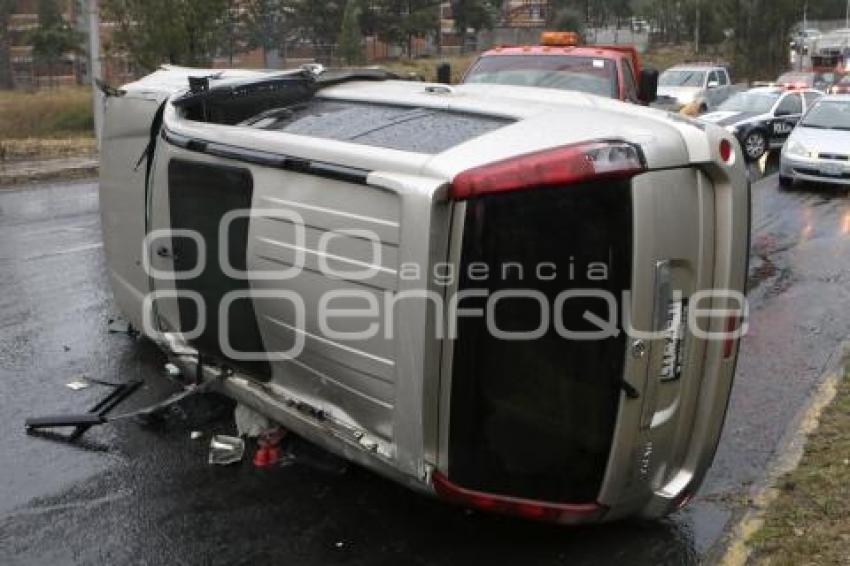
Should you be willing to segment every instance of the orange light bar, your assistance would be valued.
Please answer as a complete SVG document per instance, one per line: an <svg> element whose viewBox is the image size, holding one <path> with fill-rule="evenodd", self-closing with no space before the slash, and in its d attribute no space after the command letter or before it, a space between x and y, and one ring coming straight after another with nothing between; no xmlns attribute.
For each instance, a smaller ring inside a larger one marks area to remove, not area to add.
<svg viewBox="0 0 850 566"><path fill-rule="evenodd" d="M540 43L544 46L556 47L575 46L580 44L580 38L578 32L562 32L548 31L541 34Z"/></svg>

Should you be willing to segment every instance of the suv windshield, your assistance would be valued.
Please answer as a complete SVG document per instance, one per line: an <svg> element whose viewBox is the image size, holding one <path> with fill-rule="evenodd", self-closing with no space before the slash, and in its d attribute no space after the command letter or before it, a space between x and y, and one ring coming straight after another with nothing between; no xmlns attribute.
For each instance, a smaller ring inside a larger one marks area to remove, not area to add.
<svg viewBox="0 0 850 566"><path fill-rule="evenodd" d="M616 67L612 60L588 57L551 55L542 56L510 55L484 56L474 65L465 78L465 83L476 83L539 87L578 91L618 99Z"/></svg>
<svg viewBox="0 0 850 566"><path fill-rule="evenodd" d="M830 101L822 101L816 104L809 112L801 123L803 127L845 130L850 130L850 101L841 101L834 100Z"/></svg>
<svg viewBox="0 0 850 566"><path fill-rule="evenodd" d="M661 74L659 81L659 86L677 86L700 87L704 86L706 73L704 71L688 70L668 70Z"/></svg>
<svg viewBox="0 0 850 566"><path fill-rule="evenodd" d="M778 100L780 96L779 93L764 93L747 92L737 94L730 98L719 106L719 110L724 111L747 112L763 114L768 112Z"/></svg>

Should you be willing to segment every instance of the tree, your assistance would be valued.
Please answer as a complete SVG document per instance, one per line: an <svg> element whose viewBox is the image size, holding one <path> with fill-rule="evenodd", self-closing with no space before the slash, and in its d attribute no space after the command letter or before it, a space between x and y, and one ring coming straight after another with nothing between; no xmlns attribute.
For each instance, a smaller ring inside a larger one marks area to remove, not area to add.
<svg viewBox="0 0 850 566"><path fill-rule="evenodd" d="M555 30L564 31L574 31L580 34L584 34L584 20L581 14L572 8L562 8L555 14L551 20L550 27Z"/></svg>
<svg viewBox="0 0 850 566"><path fill-rule="evenodd" d="M374 0L370 6L370 10L366 17L369 23L369 28L374 31L381 40L389 44L401 46L409 57L413 57L413 42L416 37L426 37L439 33L440 21L440 2L436 0Z"/></svg>
<svg viewBox="0 0 850 566"><path fill-rule="evenodd" d="M79 50L82 39L81 34L74 29L62 16L57 0L39 0L38 11L39 24L32 36L34 62L47 67L48 75L53 76L55 64L61 60L62 56L66 53Z"/></svg>
<svg viewBox="0 0 850 566"><path fill-rule="evenodd" d="M290 7L286 0L251 0L247 3L243 23L242 34L245 38L245 47L252 49L262 49L264 66L270 67L270 54L277 54L281 47L285 47L287 39L287 13Z"/></svg>
<svg viewBox="0 0 850 566"><path fill-rule="evenodd" d="M343 14L341 31L339 37L338 43L339 49L339 56L349 65L361 64L363 62L362 35L360 24L360 16L362 11L359 0L348 0Z"/></svg>
<svg viewBox="0 0 850 566"><path fill-rule="evenodd" d="M468 30L471 29L477 32L483 29L492 29L496 16L497 8L490 0L452 0L451 5L455 31L461 39L461 51L464 51Z"/></svg>
<svg viewBox="0 0 850 566"><path fill-rule="evenodd" d="M115 22L117 26L114 36L114 43L126 52L137 65L146 70L153 70L163 63L168 63L192 66L209 66L213 58L220 50L221 39L225 35L229 4L228 0L104 0L102 7L105 17Z"/></svg>
<svg viewBox="0 0 850 566"><path fill-rule="evenodd" d="M17 3L13 0L0 0L0 89L9 89L14 88L14 77L11 59L11 40L9 26L10 20Z"/></svg>
<svg viewBox="0 0 850 566"><path fill-rule="evenodd" d="M299 37L312 43L318 59L329 63L333 58L333 49L342 25L343 5L341 0L325 0L321 1L309 0L290 0L292 17L292 26Z"/></svg>

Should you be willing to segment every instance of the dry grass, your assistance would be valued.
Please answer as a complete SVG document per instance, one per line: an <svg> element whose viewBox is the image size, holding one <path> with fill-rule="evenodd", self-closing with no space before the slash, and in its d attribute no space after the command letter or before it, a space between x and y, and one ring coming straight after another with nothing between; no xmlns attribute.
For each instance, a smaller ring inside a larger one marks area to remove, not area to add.
<svg viewBox="0 0 850 566"><path fill-rule="evenodd" d="M50 138L0 139L0 162L9 161L71 157L94 156L97 151L96 140L90 136L75 136L77 137Z"/></svg>
<svg viewBox="0 0 850 566"><path fill-rule="evenodd" d="M821 414L818 429L809 437L803 458L798 468L780 480L778 498L768 507L763 528L755 534L750 543L755 549L753 563L794 566L808 564L850 564L850 464L850 379L845 368L845 376L837 388L837 394L832 404Z"/></svg>
<svg viewBox="0 0 850 566"><path fill-rule="evenodd" d="M0 91L0 142L32 138L76 138L93 136L93 117L91 89L86 87L76 87L40 91L33 93L17 91Z"/></svg>
<svg viewBox="0 0 850 566"><path fill-rule="evenodd" d="M452 83L455 84L460 82L467 69L474 61L477 57L477 53L468 55L448 57L444 58L425 58L409 60L405 59L389 62L380 63L380 66L398 74L405 76L411 74L419 76L430 82L436 82L436 70L438 65L444 62L450 63L452 68Z"/></svg>

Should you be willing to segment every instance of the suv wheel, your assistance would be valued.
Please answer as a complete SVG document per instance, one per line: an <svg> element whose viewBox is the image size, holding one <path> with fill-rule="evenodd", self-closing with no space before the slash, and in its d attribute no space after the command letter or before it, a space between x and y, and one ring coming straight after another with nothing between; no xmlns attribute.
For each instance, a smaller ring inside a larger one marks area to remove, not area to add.
<svg viewBox="0 0 850 566"><path fill-rule="evenodd" d="M743 145L745 154L748 161L756 161L762 158L767 150L767 138L763 131L759 130L754 130L746 135Z"/></svg>

